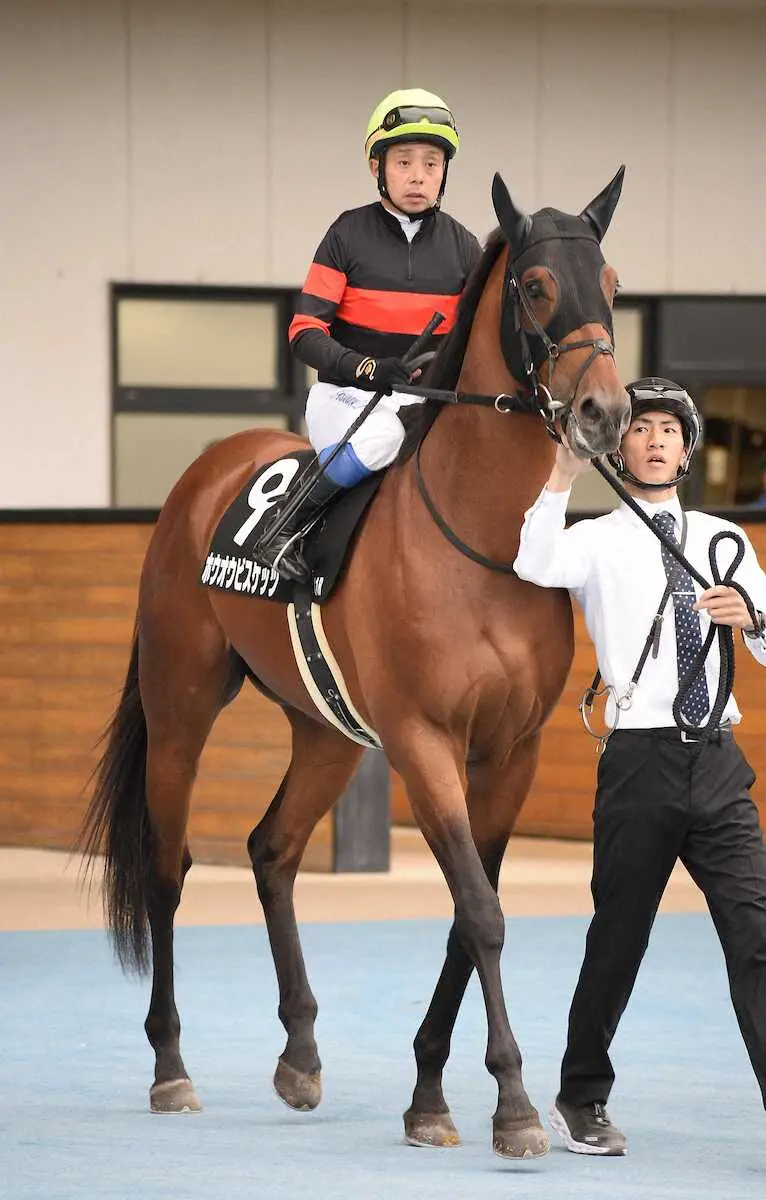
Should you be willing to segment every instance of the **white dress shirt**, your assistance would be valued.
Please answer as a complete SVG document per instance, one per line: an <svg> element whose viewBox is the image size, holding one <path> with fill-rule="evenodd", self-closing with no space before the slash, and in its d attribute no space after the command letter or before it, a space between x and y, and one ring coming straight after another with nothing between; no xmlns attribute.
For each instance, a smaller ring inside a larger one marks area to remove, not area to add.
<svg viewBox="0 0 766 1200"><path fill-rule="evenodd" d="M518 576L541 586L567 588L581 605L603 680L623 697L634 673L667 583L660 542L625 503L611 513L564 527L569 493L544 490L525 515L515 567ZM678 689L675 620L672 597L666 604L657 658L648 656L629 707L620 713L619 728L655 728L675 725L672 708ZM708 552L711 538L722 529L736 532L745 542L745 555L733 578L748 592L756 609L766 612L766 578L749 540L739 526L702 512L689 512L685 555L698 571L712 583ZM638 500L638 504L651 517L661 511L671 511L676 521L676 536L680 541L682 512L678 498L659 503ZM711 705L717 693L719 674L718 640L714 642L706 663L706 679ZM727 538L717 546L719 571L723 575L736 553L736 544ZM766 635L743 639L757 661L766 666ZM738 724L742 717L732 694L720 720ZM699 613L703 642L711 624L708 615ZM607 705L606 721L615 722L614 694ZM697 595L703 590L694 582Z"/></svg>

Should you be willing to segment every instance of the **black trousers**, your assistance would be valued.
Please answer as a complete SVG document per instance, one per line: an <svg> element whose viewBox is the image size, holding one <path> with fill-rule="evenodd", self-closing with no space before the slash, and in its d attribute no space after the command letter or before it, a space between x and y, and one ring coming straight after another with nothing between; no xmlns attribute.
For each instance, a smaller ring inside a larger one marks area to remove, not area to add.
<svg viewBox="0 0 766 1200"><path fill-rule="evenodd" d="M587 936L585 955L569 1014L568 1041L562 1064L560 1098L571 1104L606 1103L615 1077L608 1051L635 982L658 907L675 862L679 857L705 896L724 952L732 1000L743 1038L766 1105L766 851L756 808L748 792L756 777L731 735L709 743L681 743L676 730L615 731L600 759L594 817L594 861L592 887L595 911Z"/></svg>

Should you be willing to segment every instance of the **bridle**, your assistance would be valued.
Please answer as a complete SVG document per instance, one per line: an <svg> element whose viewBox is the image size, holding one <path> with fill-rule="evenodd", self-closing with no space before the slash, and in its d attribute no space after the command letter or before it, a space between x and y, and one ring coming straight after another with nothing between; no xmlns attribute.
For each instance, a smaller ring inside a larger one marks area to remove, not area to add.
<svg viewBox="0 0 766 1200"><path fill-rule="evenodd" d="M414 387L405 389L441 402L490 406L503 415L513 412L540 415L549 437L560 443L559 426L566 431L567 424L576 419L572 411L580 384L590 366L602 353L614 359L613 341L606 338L581 339L573 342L554 342L539 321L518 278L514 259L509 248L503 283L500 323L500 343L506 365L515 379L522 373L525 381L518 393L494 395L440 391ZM462 555L496 573L515 574L512 564L493 559L476 551L458 536L439 512L426 487L420 464L421 440L413 456L413 468L419 493L431 517L444 536ZM579 371L566 401L554 400L550 387L555 366L565 353L590 347L591 351ZM525 316L544 351L536 364L527 331L524 327ZM546 360L548 364L548 386L539 379L539 370ZM514 359L517 346L522 371ZM524 246L524 252L539 243L534 242Z"/></svg>
<svg viewBox="0 0 766 1200"><path fill-rule="evenodd" d="M567 423L573 419L572 413L578 390L584 376L597 357L604 354L614 359L614 341L607 338L580 339L573 342L554 342L539 321L517 274L515 263L520 255L512 256L510 247L504 277L500 329L500 340L504 358L510 373L516 377L519 369L512 348L511 332L518 346L521 369L529 390L551 436L560 441L556 426L557 421L565 431ZM592 351L580 368L567 401L558 401L553 398L551 390L555 367L564 354L589 347ZM533 335L538 339L543 351L536 364L524 322L524 316L531 326ZM539 369L546 359L548 364L548 385L543 384L539 378ZM553 239L541 238L524 246L522 253L541 243ZM557 240L575 240L570 235ZM583 240L594 240L583 234Z"/></svg>

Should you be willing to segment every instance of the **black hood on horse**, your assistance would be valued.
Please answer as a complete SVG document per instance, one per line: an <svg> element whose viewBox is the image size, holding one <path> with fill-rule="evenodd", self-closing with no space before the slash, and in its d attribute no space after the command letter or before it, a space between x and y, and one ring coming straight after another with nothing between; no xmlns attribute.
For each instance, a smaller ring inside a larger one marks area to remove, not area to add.
<svg viewBox="0 0 766 1200"><path fill-rule="evenodd" d="M547 206L531 216L524 213L514 203L500 175L494 177L492 195L499 226L488 236L483 256L472 273L461 298L455 324L427 370L423 383L430 388L452 390L457 386L476 311L493 268L507 247L508 255L501 300L501 346L507 366L521 392L528 386L532 369L536 372L549 360L549 389L556 360L567 350L592 347L592 354L613 353L612 297L608 293L605 275L608 269L599 245L609 226L621 192L624 173L622 166L607 186L577 216ZM431 402L404 415L408 431L399 460L406 460L432 424L442 406ZM543 325L537 320L529 290L535 283L525 275L536 268L548 276L556 302ZM562 344L564 339L585 325L600 326L607 337ZM570 401L591 361L590 357L577 376Z"/></svg>
<svg viewBox="0 0 766 1200"><path fill-rule="evenodd" d="M610 353L600 338L564 344L564 339L575 331L591 324L603 328L613 349L612 295L607 292L605 277L606 263L599 244L607 231L622 190L625 167L621 167L610 182L577 216L549 207L529 216L516 207L500 175L495 175L492 191L494 209L510 249L504 285L501 341L506 362L514 378L522 380L549 360L548 387L551 391L554 365L562 353L591 344L595 353ZM535 292L550 296L544 318L538 319L535 310ZM526 275L536 269L536 277Z"/></svg>
<svg viewBox="0 0 766 1200"><path fill-rule="evenodd" d="M517 279L531 266L544 267L555 279L560 290L558 304L553 320L545 326L548 336L557 344L587 319L587 323L597 323L603 326L613 339L612 310L601 285L601 270L604 260L599 241L591 225L582 218L546 207L533 217L528 237L510 260Z"/></svg>

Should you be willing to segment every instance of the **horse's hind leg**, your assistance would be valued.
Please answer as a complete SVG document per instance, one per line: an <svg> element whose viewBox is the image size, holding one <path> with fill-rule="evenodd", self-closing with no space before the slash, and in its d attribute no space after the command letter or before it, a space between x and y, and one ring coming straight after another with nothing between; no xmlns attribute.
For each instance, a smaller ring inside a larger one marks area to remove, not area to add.
<svg viewBox="0 0 766 1200"><path fill-rule="evenodd" d="M200 755L213 723L224 702L233 665L221 630L210 621L192 631L181 631L184 645L177 644L177 635L166 627L163 637L141 636L141 687L147 722L147 754L146 791L151 851L146 892L146 909L151 932L153 983L145 1030L156 1055L154 1083L150 1091L150 1105L153 1112L197 1111L201 1108L180 1054L180 1021L174 997L174 916L180 900L184 878L191 864L186 835L190 798Z"/></svg>
<svg viewBox="0 0 766 1200"><path fill-rule="evenodd" d="M321 1066L314 1033L317 1005L308 981L295 916L293 894L295 877L309 837L319 820L329 811L350 779L363 751L338 731L323 726L291 708L286 710L293 732L292 756L287 774L268 811L248 839L248 847L269 936L279 986L279 1017L287 1033L287 1042L279 1059L274 1079L275 1090L289 1107L300 1110L315 1109L321 1098Z"/></svg>

